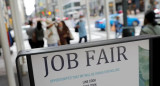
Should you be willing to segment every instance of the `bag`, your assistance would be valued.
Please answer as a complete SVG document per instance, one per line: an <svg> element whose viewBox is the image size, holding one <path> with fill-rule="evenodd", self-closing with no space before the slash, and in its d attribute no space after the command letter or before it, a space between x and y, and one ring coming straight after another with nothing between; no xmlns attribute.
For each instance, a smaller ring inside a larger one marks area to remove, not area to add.
<svg viewBox="0 0 160 86"><path fill-rule="evenodd" d="M111 31L115 31L116 29L115 24L113 24L111 28Z"/></svg>
<svg viewBox="0 0 160 86"><path fill-rule="evenodd" d="M75 29L74 27L75 31L75 32L79 32L77 26L78 24L79 26L79 21L76 25Z"/></svg>
<svg viewBox="0 0 160 86"><path fill-rule="evenodd" d="M79 32L77 27L75 27L75 32Z"/></svg>

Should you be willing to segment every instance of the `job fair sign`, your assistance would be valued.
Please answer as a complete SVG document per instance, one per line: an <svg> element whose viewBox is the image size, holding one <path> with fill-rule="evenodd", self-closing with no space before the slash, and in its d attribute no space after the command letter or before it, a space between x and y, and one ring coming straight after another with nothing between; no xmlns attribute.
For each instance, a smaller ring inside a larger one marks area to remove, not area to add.
<svg viewBox="0 0 160 86"><path fill-rule="evenodd" d="M32 78L31 85L32 86L149 86L149 49L150 51L149 43L150 43L148 39L144 39L146 40L139 40L121 43L105 44L96 44L92 46L91 47L91 43L78 45L78 47L75 46L77 45L72 45L72 49L67 46L65 49L62 47L56 50L56 47L52 47L55 48L54 50L46 53L42 52L43 53L37 53L30 55L28 55L30 59L28 59L29 63L28 62L30 78ZM90 46L87 45L89 44Z"/></svg>

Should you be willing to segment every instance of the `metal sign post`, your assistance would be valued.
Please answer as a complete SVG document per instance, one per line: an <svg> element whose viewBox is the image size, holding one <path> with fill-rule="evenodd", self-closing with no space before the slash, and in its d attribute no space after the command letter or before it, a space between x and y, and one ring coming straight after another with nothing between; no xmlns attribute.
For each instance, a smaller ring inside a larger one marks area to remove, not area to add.
<svg viewBox="0 0 160 86"><path fill-rule="evenodd" d="M0 13L0 20L1 18L0 23L0 40L3 40L1 42L4 55L5 66L6 68L8 80L9 86L16 86L14 74L13 68L11 60L10 56L11 58L10 53L8 41L7 32L5 27L4 18L2 14L4 13L2 13L3 11L1 7L3 6L1 6L2 4L1 2L0 5L0 11L1 9Z"/></svg>
<svg viewBox="0 0 160 86"><path fill-rule="evenodd" d="M90 28L91 30L90 25L90 13L89 0L86 0L86 4L87 14L87 18L88 28L89 38L89 42L91 42L91 32Z"/></svg>
<svg viewBox="0 0 160 86"><path fill-rule="evenodd" d="M9 0L10 2L12 15L14 30L16 43L17 49L17 51L24 50L24 46L22 33L21 24L22 26L21 21L21 20L19 16L20 16L20 13L18 7L18 1L16 0L17 1Z"/></svg>
<svg viewBox="0 0 160 86"><path fill-rule="evenodd" d="M72 45L49 48L36 49L23 51L19 52L19 54L16 59L17 70L18 74L18 78L20 85L18 86L21 86L21 76L19 73L18 64L19 66L18 61L21 56L25 56L27 57L27 61L30 81L30 85L33 86L89 86L109 86L107 85L116 86L128 86L131 84L135 86L154 86L153 83L153 77L157 77L159 74L153 74L154 67L153 63L157 65L155 58L159 57L159 53L154 51L160 48L160 44L159 46L160 40L160 36L140 36L138 37L127 37L122 39L110 40L95 42L83 43L85 44Z"/></svg>
<svg viewBox="0 0 160 86"><path fill-rule="evenodd" d="M106 36L108 36L105 38L110 39L110 20L109 13L110 15L109 8L109 0L104 0L104 9L106 22L106 30L105 28L106 32Z"/></svg>
<svg viewBox="0 0 160 86"><path fill-rule="evenodd" d="M127 19L127 9L128 7L127 0L123 0L122 5L123 3L122 7L123 5L123 14L124 26L128 26Z"/></svg>

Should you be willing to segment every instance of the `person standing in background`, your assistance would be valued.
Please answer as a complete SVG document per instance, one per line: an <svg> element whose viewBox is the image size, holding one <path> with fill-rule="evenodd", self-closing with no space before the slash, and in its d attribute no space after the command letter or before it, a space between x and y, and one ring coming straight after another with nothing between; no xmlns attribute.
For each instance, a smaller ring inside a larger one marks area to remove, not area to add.
<svg viewBox="0 0 160 86"><path fill-rule="evenodd" d="M116 20L114 23L116 29L115 32L115 37L118 38L119 38L119 37L122 33L122 28L123 26L120 22L120 17L118 16L117 15Z"/></svg>
<svg viewBox="0 0 160 86"><path fill-rule="evenodd" d="M140 33L140 35L150 34L151 35L160 35L160 27L155 20L155 15L154 11L147 11L145 15L144 24L144 25Z"/></svg>
<svg viewBox="0 0 160 86"><path fill-rule="evenodd" d="M44 39L43 41L44 35L44 31L42 27L41 21L38 21L37 24L37 26L35 30L32 38L33 38L36 46L36 48L40 48L44 47Z"/></svg>
<svg viewBox="0 0 160 86"><path fill-rule="evenodd" d="M70 43L70 33L69 29L65 23L66 22L62 21L60 22L59 23L57 29L60 39L61 45L71 44Z"/></svg>
<svg viewBox="0 0 160 86"><path fill-rule="evenodd" d="M30 28L28 28L26 32L28 36L28 39L31 49L35 48L35 45L32 39L32 36L35 29L33 26L33 23L31 19L29 22Z"/></svg>
<svg viewBox="0 0 160 86"><path fill-rule="evenodd" d="M99 10L99 16L102 17L104 12L103 13L104 7L103 5L102 5Z"/></svg>
<svg viewBox="0 0 160 86"><path fill-rule="evenodd" d="M79 36L79 42L80 44L82 40L84 37L86 43L87 41L87 34L85 26L84 16L82 15L80 15L80 20L77 24L76 27L78 28Z"/></svg>
<svg viewBox="0 0 160 86"><path fill-rule="evenodd" d="M55 23L50 21L46 21L47 25L47 28L45 32L45 37L47 40L48 47L55 46L61 45L60 44L60 42L59 39L60 41L59 36L57 30L56 26L55 28Z"/></svg>

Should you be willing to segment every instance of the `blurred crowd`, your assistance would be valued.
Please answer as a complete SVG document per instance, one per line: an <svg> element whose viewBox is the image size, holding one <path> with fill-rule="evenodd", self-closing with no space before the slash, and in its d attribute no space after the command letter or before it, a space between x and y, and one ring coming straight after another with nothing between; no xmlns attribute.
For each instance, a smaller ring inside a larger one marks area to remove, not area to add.
<svg viewBox="0 0 160 86"><path fill-rule="evenodd" d="M66 45L70 44L70 40L74 40L74 38L69 28L66 24L65 21L62 20L58 21L55 18L43 20L40 19L36 21L30 20L29 21L30 28L26 31L28 36L28 40L31 48L33 49L34 48L40 48L44 47L44 37L47 41L47 43L48 47L57 46ZM75 30L79 33L79 44L80 42L81 44L83 37L86 43L87 41L87 35L85 25L84 16L82 15L80 15L79 19L75 20L73 18L74 26Z"/></svg>
<svg viewBox="0 0 160 86"><path fill-rule="evenodd" d="M27 30L28 39L31 49L36 48L40 48L44 47L44 39L48 40L47 41L47 45L48 47L57 46L66 45L70 44L70 41L73 40L74 40L74 35L73 37L72 33L69 28L66 24L64 20L57 20L54 18L50 19L39 19L35 21L35 20L30 19L28 22L28 24L31 26ZM151 11L147 11L145 14L144 20L144 24L141 29L140 35L150 34L153 35L159 35L160 33L160 27L156 21L155 22L156 16L154 15L156 15L154 11L152 9ZM89 41L87 39L86 25L85 20L83 15L80 15L78 19L72 18L71 19L73 26L73 27L75 30L79 35L79 43L81 43L84 38L84 42L85 42ZM123 34L123 29L122 31L123 24L120 23L119 17L117 17L115 22L114 23L111 28L111 30L115 31L115 37L118 38ZM13 44L13 39L11 40L9 39L9 45L12 46ZM9 32L11 31L9 29L8 32L8 38L11 38L12 38Z"/></svg>

